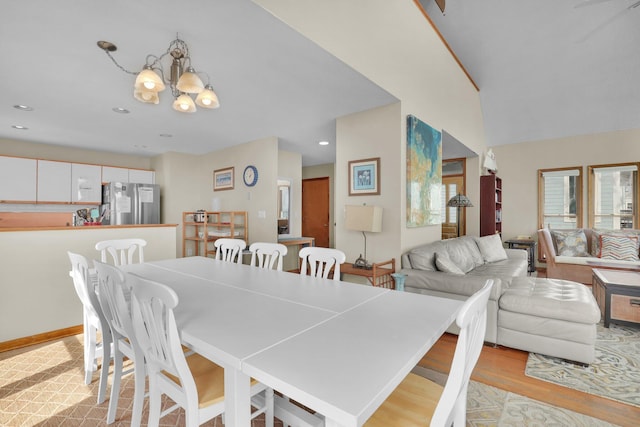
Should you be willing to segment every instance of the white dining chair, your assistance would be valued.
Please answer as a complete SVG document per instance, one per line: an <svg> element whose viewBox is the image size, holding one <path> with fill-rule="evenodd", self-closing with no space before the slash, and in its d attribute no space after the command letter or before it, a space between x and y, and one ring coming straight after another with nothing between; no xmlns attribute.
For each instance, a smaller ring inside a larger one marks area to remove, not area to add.
<svg viewBox="0 0 640 427"><path fill-rule="evenodd" d="M149 383L149 426L158 426L160 418L179 406L185 409L186 426L191 427L200 425L224 412L224 369L197 353L185 357L173 311L179 302L177 294L167 286L130 274L132 286L132 311L135 334L146 360ZM262 393L261 399L252 402L258 409L252 413L252 419L265 412L265 422L268 427L273 427L273 390L252 379L250 391L252 397ZM166 395L177 404L161 413L161 394Z"/></svg>
<svg viewBox="0 0 640 427"><path fill-rule="evenodd" d="M223 238L219 238L214 243L216 250L215 259L242 264L242 255L243 251L246 247L246 243L243 239Z"/></svg>
<svg viewBox="0 0 640 427"><path fill-rule="evenodd" d="M116 266L131 264L135 262L134 257L137 251L137 263L144 263L144 253L143 248L148 244L144 239L134 238L128 238L126 239L117 239L101 241L96 244L95 249L101 252L101 262L106 263L108 262L108 255L110 255L111 262Z"/></svg>
<svg viewBox="0 0 640 427"><path fill-rule="evenodd" d="M429 425L436 427L449 426L462 427L466 426L466 406L468 386L471 374L476 364L482 349L486 329L487 303L494 280L486 280L485 286L465 301L457 316L456 322L460 330L449 375L444 387L414 373L408 375L363 426L368 427L384 427L397 426L408 427Z"/></svg>
<svg viewBox="0 0 640 427"><path fill-rule="evenodd" d="M94 260L97 278L97 292L100 306L109 325L113 344L112 352L114 361L114 365L110 399L107 417L107 424L113 423L117 412L121 381L122 377L131 371L123 371L123 364L125 356L133 362L134 382L134 392L132 416L130 425L136 427L141 425L145 385L145 368L144 357L135 337L130 309L131 287L127 281L123 272L117 267Z"/></svg>
<svg viewBox="0 0 640 427"><path fill-rule="evenodd" d="M251 258L250 265L260 267L258 268L273 269L275 267L278 271L282 271L283 267L283 257L287 254L288 250L285 245L277 243L259 242L255 242L250 245L249 250L251 253Z"/></svg>
<svg viewBox="0 0 640 427"><path fill-rule="evenodd" d="M301 259L301 275L306 275L308 267L311 276L327 278L333 268L333 280L340 280L340 265L344 263L346 259L345 253L337 249L311 246L302 248L299 252L299 256Z"/></svg>
<svg viewBox="0 0 640 427"><path fill-rule="evenodd" d="M69 273L73 280L75 290L83 306L83 333L84 355L85 385L90 385L93 374L98 368L98 359L102 360L100 371L97 403L105 402L111 352L111 335L108 323L101 309L95 290L95 275L90 272L87 259L82 255L71 252L67 252L72 266ZM97 340L100 335L100 341Z"/></svg>

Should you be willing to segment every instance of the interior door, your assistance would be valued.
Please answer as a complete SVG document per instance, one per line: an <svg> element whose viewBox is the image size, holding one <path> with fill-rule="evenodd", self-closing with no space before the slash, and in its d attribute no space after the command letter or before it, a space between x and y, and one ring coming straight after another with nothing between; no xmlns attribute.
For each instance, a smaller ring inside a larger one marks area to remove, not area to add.
<svg viewBox="0 0 640 427"><path fill-rule="evenodd" d="M304 237L311 237L315 238L315 245L321 247L329 247L329 177L306 179L302 181L302 233Z"/></svg>
<svg viewBox="0 0 640 427"><path fill-rule="evenodd" d="M458 212L457 208L446 206L448 200L450 199L458 193L465 194L464 183L464 177L460 175L454 176L443 176L442 180L443 190L443 199L442 203L444 212L442 216L443 220L442 227L442 239L458 237L457 226L457 216ZM460 236L466 235L465 222L465 209L460 209Z"/></svg>

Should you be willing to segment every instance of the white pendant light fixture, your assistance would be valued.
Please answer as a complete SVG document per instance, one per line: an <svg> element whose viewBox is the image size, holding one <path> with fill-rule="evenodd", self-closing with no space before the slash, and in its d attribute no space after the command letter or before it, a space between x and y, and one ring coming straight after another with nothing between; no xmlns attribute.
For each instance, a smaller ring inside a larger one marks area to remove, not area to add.
<svg viewBox="0 0 640 427"><path fill-rule="evenodd" d="M199 93L195 100L196 104L204 108L216 109L220 106L218 98L211 85L207 84L202 92Z"/></svg>
<svg viewBox="0 0 640 427"><path fill-rule="evenodd" d="M183 94L178 96L174 102L173 105L174 110L182 112L191 113L196 112L196 107L194 102L192 98L187 94Z"/></svg>
<svg viewBox="0 0 640 427"><path fill-rule="evenodd" d="M97 41L98 46L106 53L118 68L125 72L136 76L134 87L134 98L144 103L159 104L159 93L165 90L168 84L174 99L173 107L176 111L192 113L196 111L196 103L200 106L210 109L218 108L220 104L217 96L209 82L208 75L202 72L197 72L191 64L191 58L187 44L176 35L176 39L171 42L165 53L159 56L147 55L146 62L141 72L129 71L117 63L111 52L118 50L115 45L107 41ZM198 74L203 74L208 77L206 87ZM164 58L171 58L171 62L163 65ZM197 94L195 101L190 94ZM168 76L164 71L166 67L169 71Z"/></svg>

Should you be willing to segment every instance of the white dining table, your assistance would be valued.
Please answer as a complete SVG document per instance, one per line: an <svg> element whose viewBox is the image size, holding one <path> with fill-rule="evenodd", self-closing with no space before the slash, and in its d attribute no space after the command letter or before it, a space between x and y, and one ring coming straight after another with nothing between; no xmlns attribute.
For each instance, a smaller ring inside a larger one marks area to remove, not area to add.
<svg viewBox="0 0 640 427"><path fill-rule="evenodd" d="M174 310L183 343L197 352L225 368L225 425L250 427L250 401L249 386L251 377L325 416L326 426L361 426L403 379L451 324L463 303L459 301L295 274L230 263L203 257L189 257L124 266L123 270L171 287L179 297L179 304Z"/></svg>

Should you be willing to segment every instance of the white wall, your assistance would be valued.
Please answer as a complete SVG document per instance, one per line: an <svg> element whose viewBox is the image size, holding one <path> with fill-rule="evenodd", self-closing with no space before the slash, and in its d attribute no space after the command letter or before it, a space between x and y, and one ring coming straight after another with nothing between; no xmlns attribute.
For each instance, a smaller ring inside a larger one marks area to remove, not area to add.
<svg viewBox="0 0 640 427"><path fill-rule="evenodd" d="M570 137L492 147L498 163L498 175L503 181L503 240L520 235L528 235L535 236L538 228L537 219L538 205L537 170L541 169L582 166L583 182L583 225L587 227L587 207L588 183L586 166L591 165L623 163L640 160L640 129Z"/></svg>
<svg viewBox="0 0 640 427"><path fill-rule="evenodd" d="M100 259L100 254L95 249L95 243L102 240L134 237L145 239L148 243L144 251L145 261L175 258L175 227L169 226L160 227L125 227L121 228L95 227L79 227L66 230L26 231L0 231L0 296L0 342L6 341L79 325L82 325L82 306L76 294L71 277L69 275L70 265L67 250L84 255L91 263L93 259Z"/></svg>
<svg viewBox="0 0 640 427"><path fill-rule="evenodd" d="M399 113L395 113L394 138L384 141L377 140L370 149L393 153L381 159L386 183L397 194L405 195L406 169L406 115L412 114L437 129L445 129L474 152L483 153L485 148L483 120L478 93L416 5L410 1L352 1L330 0L323 1L301 0L294 2L286 0L254 0L288 24L401 100ZM441 238L440 225L409 229L404 226L406 211L404 198L398 205L400 239L392 250L396 258L404 251L414 246ZM348 145L350 141L338 132L336 175L336 246L340 247L340 235L343 231L339 225L338 213L347 200L339 193L346 184L343 164L356 152ZM479 186L478 162L468 162L467 189ZM384 171L390 167L398 172L391 176ZM468 212L469 220L474 220L474 212ZM367 158L363 153L358 153L356 158Z"/></svg>

